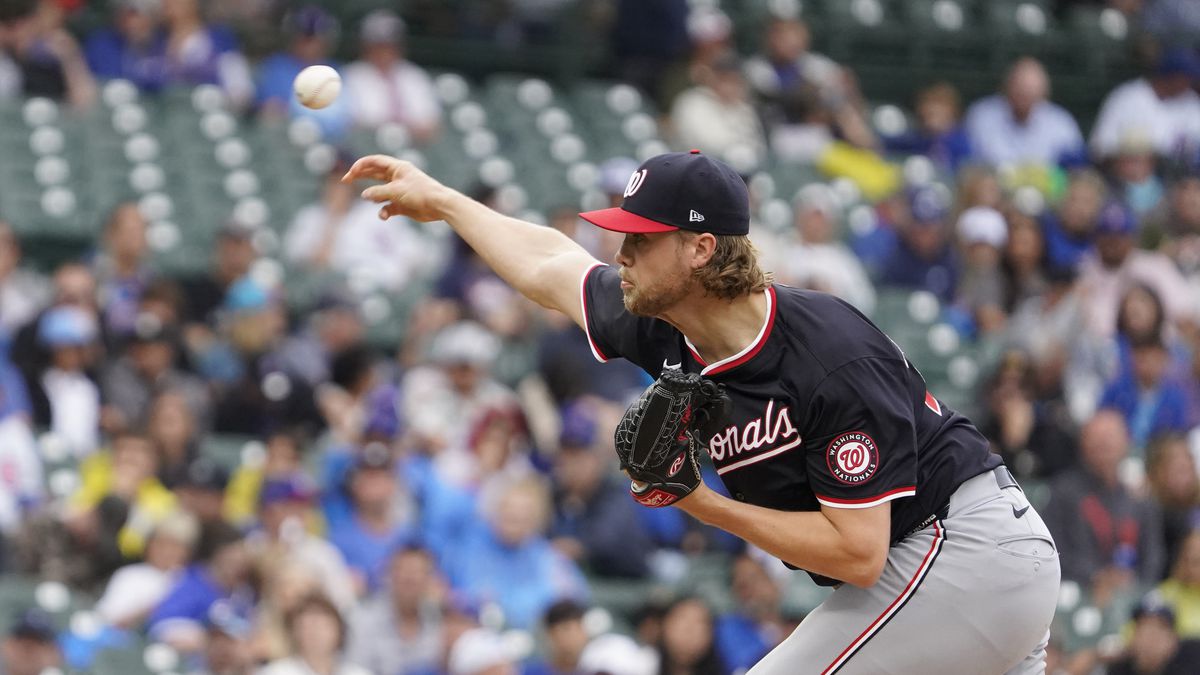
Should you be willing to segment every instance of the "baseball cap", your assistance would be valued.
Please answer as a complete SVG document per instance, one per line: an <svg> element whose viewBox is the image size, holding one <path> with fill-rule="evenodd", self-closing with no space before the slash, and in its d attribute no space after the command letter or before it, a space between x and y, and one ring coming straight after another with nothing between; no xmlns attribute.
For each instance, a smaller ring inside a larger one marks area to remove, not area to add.
<svg viewBox="0 0 1200 675"><path fill-rule="evenodd" d="M226 488L230 479L229 473L226 469L207 457L199 457L188 465L181 482L181 487L190 487L212 491L223 492Z"/></svg>
<svg viewBox="0 0 1200 675"><path fill-rule="evenodd" d="M565 407L562 412L562 421L559 441L561 447L587 448L593 443L596 437L596 428L597 424L594 415L586 405L581 403L574 403Z"/></svg>
<svg viewBox="0 0 1200 675"><path fill-rule="evenodd" d="M358 455L354 466L355 470L384 469L390 469L395 465L395 460L391 451L385 444L375 442L367 444Z"/></svg>
<svg viewBox="0 0 1200 675"><path fill-rule="evenodd" d="M205 623L210 630L219 632L234 638L241 639L249 637L253 632L254 625L252 620L232 602L222 599L214 603L207 612Z"/></svg>
<svg viewBox="0 0 1200 675"><path fill-rule="evenodd" d="M483 628L475 628L465 632L453 643L448 660L448 670L451 675L474 675L495 667L517 665L515 664L529 654L528 645L522 645L519 641L511 639L498 632Z"/></svg>
<svg viewBox="0 0 1200 675"><path fill-rule="evenodd" d="M431 347L431 358L433 362L443 365L458 364L468 364L479 367L486 366L495 360L499 354L501 346L496 336L480 324L472 321L461 321L446 328L437 334Z"/></svg>
<svg viewBox="0 0 1200 675"><path fill-rule="evenodd" d="M665 153L644 161L626 182L622 206L580 213L580 217L602 228L622 233L651 233L683 230L724 235L746 235L749 231L749 197L746 185L738 173L727 164L702 154L698 149L685 153Z"/></svg>
<svg viewBox="0 0 1200 675"><path fill-rule="evenodd" d="M287 502L310 502L316 497L317 491L313 481L305 474L296 472L285 475L269 478L264 481L260 489L259 500L261 506Z"/></svg>
<svg viewBox="0 0 1200 675"><path fill-rule="evenodd" d="M1095 229L1096 235L1114 235L1125 236L1133 234L1136 228L1136 224L1132 212L1120 202L1115 200L1111 200L1102 207L1098 217Z"/></svg>
<svg viewBox="0 0 1200 675"><path fill-rule="evenodd" d="M363 429L363 435L369 437L395 438L400 430L400 421L396 402L399 396L397 388L392 385L382 385L369 393L365 402L366 420Z"/></svg>
<svg viewBox="0 0 1200 675"><path fill-rule="evenodd" d="M294 34L309 37L335 34L339 28L339 23L335 18L319 6L313 5L305 5L289 13L284 20L284 24L287 31Z"/></svg>
<svg viewBox="0 0 1200 675"><path fill-rule="evenodd" d="M973 207L966 210L960 215L957 225L959 235L964 244L971 244L982 243L998 248L1003 246L1007 239L1007 224L1002 214L997 210L987 207Z"/></svg>
<svg viewBox="0 0 1200 675"><path fill-rule="evenodd" d="M224 306L226 310L237 312L244 311L257 311L267 308L270 304L271 300L269 292L265 288L249 277L243 277L232 285L228 290L224 299Z"/></svg>
<svg viewBox="0 0 1200 675"><path fill-rule="evenodd" d="M172 343L176 341L178 331L174 325L164 323L157 315L147 312L142 312L137 315L134 322L133 331L130 337L132 341L139 343L148 343L163 342Z"/></svg>
<svg viewBox="0 0 1200 675"><path fill-rule="evenodd" d="M1178 46L1168 48L1160 55L1155 67L1155 73L1159 75L1186 75L1194 80L1200 80L1200 56L1193 49Z"/></svg>
<svg viewBox="0 0 1200 675"><path fill-rule="evenodd" d="M367 45L392 44L402 41L406 35L407 27L404 21L392 11L380 8L369 13L364 17L360 26L360 42Z"/></svg>
<svg viewBox="0 0 1200 675"><path fill-rule="evenodd" d="M1142 597L1132 611L1132 617L1135 621L1147 616L1155 616L1163 619L1173 625L1175 621L1175 613L1173 609L1161 594L1155 591L1151 591Z"/></svg>
<svg viewBox="0 0 1200 675"><path fill-rule="evenodd" d="M256 232L256 228L239 220L231 218L227 220L217 232L218 237L229 239L244 240L252 240Z"/></svg>
<svg viewBox="0 0 1200 675"><path fill-rule="evenodd" d="M658 658L653 649L641 646L629 637L614 633L599 636L590 641L585 647L580 657L578 671L584 675L597 675L601 673L609 675L653 675L658 672Z"/></svg>
<svg viewBox="0 0 1200 675"><path fill-rule="evenodd" d="M57 632L50 616L43 610L36 608L29 608L20 614L10 630L9 635L15 638L34 640L45 642L51 642L55 640Z"/></svg>
<svg viewBox="0 0 1200 675"><path fill-rule="evenodd" d="M90 344L96 339L98 330L95 318L89 313L77 307L69 306L59 306L50 310L43 315L38 327L38 338L43 345L53 348L68 346L84 346Z"/></svg>
<svg viewBox="0 0 1200 675"><path fill-rule="evenodd" d="M940 223L949 214L949 201L945 192L932 185L925 185L910 190L908 194L908 201L913 221L919 224L930 223Z"/></svg>

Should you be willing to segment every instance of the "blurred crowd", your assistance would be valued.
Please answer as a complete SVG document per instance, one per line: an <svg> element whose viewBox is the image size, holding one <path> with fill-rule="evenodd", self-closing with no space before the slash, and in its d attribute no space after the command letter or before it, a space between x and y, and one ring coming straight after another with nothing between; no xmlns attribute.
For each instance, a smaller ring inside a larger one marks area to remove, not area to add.
<svg viewBox="0 0 1200 675"><path fill-rule="evenodd" d="M797 580L778 562L676 512L637 507L615 470L610 429L649 378L630 364L597 364L580 329L518 296L444 228L377 218L375 208L338 180L351 157L339 157L315 201L282 227L284 265L331 278L311 312L292 312L288 289L255 272L262 253L253 229L232 218L215 237L206 273L174 278L154 266L145 217L134 202L99 215L94 251L45 270L26 260L12 224L0 226L0 573L58 583L94 601L98 625L65 630L37 607L15 609L0 649L0 674L33 674L54 665L87 671L104 651L147 641L169 645L192 673L709 674L746 670L804 617L784 596ZM845 190L815 181L796 192L784 227L755 223L753 238L779 282L836 293L871 315L884 295L913 291L962 337L994 353L977 393L975 421L1036 498L1061 548L1065 586L1115 623L1115 640L1076 644L1055 629L1049 673L1193 673L1200 631L1200 58L1194 46L1158 43L1141 76L1110 91L1087 132L1053 99L1051 73L1031 56L1014 61L994 94L969 103L946 81L917 89L908 125L875 121L850 69L814 51L806 23L785 12L768 19L752 53L737 52L733 22L712 3L626 1L609 6L615 74L656 100L667 141L723 157L750 175L763 166L803 165L855 187L869 217L847 218ZM65 27L84 1L0 0L0 99L44 95L86 109L106 79L125 78L148 95L179 85L215 84L249 118L313 117L332 140L352 129L401 124L418 147L442 134L443 114L429 74L406 58L407 23L397 13L376 9L348 27L317 6L186 0L114 0L110 24L80 36ZM500 44L542 40L568 2L513 0L496 12L453 13L435 3L414 3L413 25L431 34L498 35ZM370 343L364 305L351 288L362 281L392 293L423 289L400 344ZM295 73L313 63L334 63L344 76L345 94L325 111L302 110L291 95ZM603 260L611 260L620 240L581 223L566 204L544 218ZM1200 23L1186 2L1109 3L1148 25L1175 15L1174 28ZM600 166L598 188L617 204L636 159L613 157ZM596 610L614 589L680 588L667 597L648 592L626 616ZM248 57L231 26L267 26L283 49ZM698 564L719 560L725 606L688 587ZM352 37L356 59L343 65L331 58L344 34ZM495 191L481 185L472 195L502 210ZM239 439L236 452L214 452L214 440Z"/></svg>

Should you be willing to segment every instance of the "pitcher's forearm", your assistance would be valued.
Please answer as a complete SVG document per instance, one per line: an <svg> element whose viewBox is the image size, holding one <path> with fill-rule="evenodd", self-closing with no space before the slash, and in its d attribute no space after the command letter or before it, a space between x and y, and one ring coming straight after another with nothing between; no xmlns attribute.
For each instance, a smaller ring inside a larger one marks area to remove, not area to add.
<svg viewBox="0 0 1200 675"><path fill-rule="evenodd" d="M557 230L503 215L455 191L448 191L442 202L442 211L445 220L480 256L489 267L519 292L539 304L564 311L570 309L558 306L554 299L564 280L556 274L547 272L556 266L555 261L565 258L579 258L590 262L591 257L586 250ZM577 277L571 280L573 285Z"/></svg>

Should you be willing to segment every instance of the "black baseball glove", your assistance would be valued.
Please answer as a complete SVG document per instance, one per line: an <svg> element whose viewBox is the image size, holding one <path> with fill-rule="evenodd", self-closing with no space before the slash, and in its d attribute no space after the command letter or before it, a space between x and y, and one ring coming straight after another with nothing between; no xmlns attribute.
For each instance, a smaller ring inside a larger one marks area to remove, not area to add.
<svg viewBox="0 0 1200 675"><path fill-rule="evenodd" d="M698 454L704 443L720 428L729 412L730 402L722 386L695 374L684 373L678 370L667 370L625 412L615 431L615 444L621 467L632 479L630 489L632 495L641 504L651 507L667 506L690 494L701 482Z"/></svg>

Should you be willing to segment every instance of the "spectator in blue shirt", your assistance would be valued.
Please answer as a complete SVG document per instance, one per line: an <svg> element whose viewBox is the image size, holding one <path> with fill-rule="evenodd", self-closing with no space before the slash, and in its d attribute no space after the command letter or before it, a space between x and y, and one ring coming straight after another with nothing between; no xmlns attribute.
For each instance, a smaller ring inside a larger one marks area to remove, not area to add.
<svg viewBox="0 0 1200 675"><path fill-rule="evenodd" d="M191 654L199 652L204 647L206 626L210 611L217 602L226 601L239 608L253 603L253 592L248 585L251 568L251 560L241 534L230 526L223 523L212 523L205 526L197 551L198 562L189 566L148 619L148 630L152 638L169 644L179 651Z"/></svg>
<svg viewBox="0 0 1200 675"><path fill-rule="evenodd" d="M413 541L415 533L402 494L395 463L391 450L382 444L372 443L362 449L347 479L352 509L350 513L334 518L335 514L329 514L330 540L340 551L356 580L358 591L373 591L381 587L389 557L400 547Z"/></svg>
<svg viewBox="0 0 1200 675"><path fill-rule="evenodd" d="M1127 421L1133 446L1144 449L1148 441L1157 435L1168 432L1187 432L1188 400L1187 392L1181 384L1168 376L1169 353L1160 336L1156 334L1136 339L1131 343L1132 369L1122 373L1108 385L1100 401L1100 408L1111 408L1121 413Z"/></svg>
<svg viewBox="0 0 1200 675"><path fill-rule="evenodd" d="M89 66L97 78L106 79L124 78L131 81L143 91L156 92L166 86L169 80L166 34L160 28L160 3L156 0L120 0L116 8L112 26L98 29L86 39L85 52Z"/></svg>
<svg viewBox="0 0 1200 675"><path fill-rule="evenodd" d="M1106 201L1107 189L1103 178L1092 169L1076 171L1071 174L1063 200L1056 209L1044 211L1041 217L1048 266L1058 268L1075 268L1093 248L1095 227L1102 207Z"/></svg>
<svg viewBox="0 0 1200 675"><path fill-rule="evenodd" d="M324 64L338 68L338 64L331 60L331 52L337 38L339 27L338 21L318 6L306 5L289 13L284 20L284 28L289 37L288 49L266 57L259 66L257 81L257 103L261 117L266 120L303 117L315 120L327 137L338 137L350 127L352 120L344 96L337 99L329 106L320 110L311 110L300 105L293 93L294 78L305 66Z"/></svg>
<svg viewBox="0 0 1200 675"><path fill-rule="evenodd" d="M915 106L917 127L897 136L886 136L882 139L887 152L901 154L918 154L926 156L944 171L956 172L971 155L970 139L961 123L961 104L958 91L948 82L940 82L918 91Z"/></svg>
<svg viewBox="0 0 1200 675"><path fill-rule="evenodd" d="M201 13L199 0L162 0L162 6L167 48L169 83L190 86L209 84L220 86L235 108L241 108L250 103L254 95L253 79L247 60L241 52L235 35L228 27L206 23Z"/></svg>
<svg viewBox="0 0 1200 675"><path fill-rule="evenodd" d="M581 599L588 594L586 581L574 563L557 551L543 535L549 511L549 497L546 487L538 479L528 478L511 483L498 497L494 507L487 512L488 524L481 524L458 549L457 553L446 557L444 565L452 586L481 602L494 602L503 612L507 624L515 628L529 629L535 626L545 611L554 601L565 598Z"/></svg>
<svg viewBox="0 0 1200 675"><path fill-rule="evenodd" d="M731 585L735 605L732 611L718 617L715 627L716 648L728 672L744 671L752 667L794 629L794 624L784 619L781 609L782 594L778 583L770 576L762 561L744 553L732 562Z"/></svg>
<svg viewBox="0 0 1200 675"><path fill-rule="evenodd" d="M1012 66L1006 78L1003 91L976 102L968 109L965 125L975 155L979 160L994 166L1051 166L1067 158L1073 159L1084 153L1084 141L1077 123L1068 111L1048 100L1050 89L1049 77L1041 63L1030 57L1023 57Z"/></svg>
<svg viewBox="0 0 1200 675"><path fill-rule="evenodd" d="M909 196L909 217L902 219L898 227L899 237L883 268L881 281L885 284L933 292L944 304L950 302L953 298L959 275L959 263L950 244L947 223L949 212L948 196L935 186L923 186L912 191Z"/></svg>

